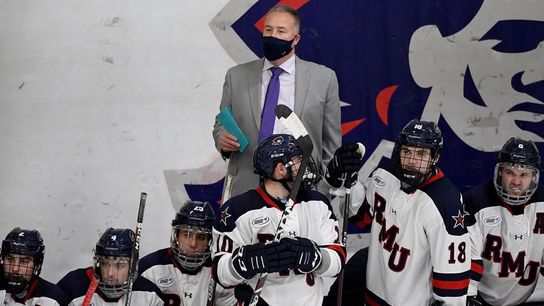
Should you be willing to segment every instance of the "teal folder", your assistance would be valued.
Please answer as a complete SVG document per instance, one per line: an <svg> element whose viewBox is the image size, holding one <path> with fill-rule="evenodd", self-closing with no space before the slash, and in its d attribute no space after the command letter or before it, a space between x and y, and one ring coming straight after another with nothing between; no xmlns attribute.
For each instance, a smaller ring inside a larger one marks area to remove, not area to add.
<svg viewBox="0 0 544 306"><path fill-rule="evenodd" d="M230 107L225 107L219 114L218 118L221 123L226 130L228 132L236 137L240 145L239 152L243 152L249 144L249 142L247 138L235 121L232 115Z"/></svg>

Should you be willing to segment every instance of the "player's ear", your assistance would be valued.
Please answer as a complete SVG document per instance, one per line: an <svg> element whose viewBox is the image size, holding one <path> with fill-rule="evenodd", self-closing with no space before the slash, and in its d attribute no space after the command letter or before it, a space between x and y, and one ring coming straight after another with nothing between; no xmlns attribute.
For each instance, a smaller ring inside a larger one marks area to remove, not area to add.
<svg viewBox="0 0 544 306"><path fill-rule="evenodd" d="M274 169L274 176L276 179L280 179L284 178L287 174L287 168L283 163L279 162L280 163L277 163Z"/></svg>

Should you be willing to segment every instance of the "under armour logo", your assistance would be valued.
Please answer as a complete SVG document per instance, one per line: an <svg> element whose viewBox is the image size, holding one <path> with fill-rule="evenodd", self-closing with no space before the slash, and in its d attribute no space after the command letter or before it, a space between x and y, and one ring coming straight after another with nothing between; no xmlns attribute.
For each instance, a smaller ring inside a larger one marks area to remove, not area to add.
<svg viewBox="0 0 544 306"><path fill-rule="evenodd" d="M184 292L184 297L187 297L192 298L192 293L188 292Z"/></svg>
<svg viewBox="0 0 544 306"><path fill-rule="evenodd" d="M397 215L397 211L393 209L391 209L391 213L394 213L392 214Z"/></svg>
<svg viewBox="0 0 544 306"><path fill-rule="evenodd" d="M296 231L289 231L289 233L288 231L289 235L295 237L296 235Z"/></svg>
<svg viewBox="0 0 544 306"><path fill-rule="evenodd" d="M514 235L514 238L515 240L520 239L520 240L523 239L523 235Z"/></svg>

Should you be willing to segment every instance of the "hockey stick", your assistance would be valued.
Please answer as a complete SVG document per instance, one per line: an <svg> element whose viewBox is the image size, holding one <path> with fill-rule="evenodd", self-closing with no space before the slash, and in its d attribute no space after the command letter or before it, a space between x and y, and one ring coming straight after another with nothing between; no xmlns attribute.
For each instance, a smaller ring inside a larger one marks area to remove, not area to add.
<svg viewBox="0 0 544 306"><path fill-rule="evenodd" d="M93 296L96 290L98 283L98 281L94 275L92 275L91 282L86 293L83 301L81 306L89 306Z"/></svg>
<svg viewBox="0 0 544 306"><path fill-rule="evenodd" d="M224 183L223 191L221 199L221 204L223 204L230 198L232 187L233 175L231 174L227 174ZM206 306L213 306L215 303L215 294L217 283L214 278L213 275L211 275L208 289L208 293Z"/></svg>
<svg viewBox="0 0 544 306"><path fill-rule="evenodd" d="M343 211L342 228L342 244L346 247L347 239L347 231L348 217L349 207L351 199L351 187L345 187L345 195ZM344 270L343 268L338 277L337 300L337 306L342 306L343 285L344 275ZM357 143L358 147L357 152L361 154L361 159L364 155L366 150L364 145L360 143ZM349 179L347 173L344 174L343 185ZM351 186L351 183L346 185Z"/></svg>
<svg viewBox="0 0 544 306"><path fill-rule="evenodd" d="M299 167L294 183L289 195L289 199L282 214L274 237L274 241L279 241L284 230L284 226L291 212L304 176L306 168L310 159L313 148L313 144L309 135L306 129L298 117L289 107L280 104L275 108L276 115L279 120L292 134L296 139L299 146L303 152L302 160ZM261 273L258 279L251 299L249 305L253 306L257 305L261 293L268 274L269 273Z"/></svg>
<svg viewBox="0 0 544 306"><path fill-rule="evenodd" d="M221 204L225 203L230 198L233 185L233 175L231 174L227 174L227 175L224 182L224 186L221 199Z"/></svg>
<svg viewBox="0 0 544 306"><path fill-rule="evenodd" d="M132 290L132 286L137 274L137 266L139 258L140 239L143 222L144 211L147 197L147 193L143 192L141 194L138 213L137 218L137 224L135 234L135 240L130 260L130 268L128 276L128 286L127 297L125 305L130 306L131 302Z"/></svg>

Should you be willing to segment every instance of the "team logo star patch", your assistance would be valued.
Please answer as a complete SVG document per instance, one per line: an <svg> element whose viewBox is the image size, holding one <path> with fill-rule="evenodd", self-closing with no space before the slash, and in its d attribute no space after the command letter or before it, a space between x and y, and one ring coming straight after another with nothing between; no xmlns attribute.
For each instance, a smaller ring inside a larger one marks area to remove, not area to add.
<svg viewBox="0 0 544 306"><path fill-rule="evenodd" d="M227 222L228 218L232 216L232 215L228 213L228 209L231 207L227 207L224 211L221 211L221 217L220 215L221 221L219 222L221 222L226 226L227 226Z"/></svg>
<svg viewBox="0 0 544 306"><path fill-rule="evenodd" d="M464 229L465 228L464 224L465 216L466 216L469 214L463 210L458 210L458 215L456 216L452 216L452 217L455 221L453 228L455 228L459 226Z"/></svg>

